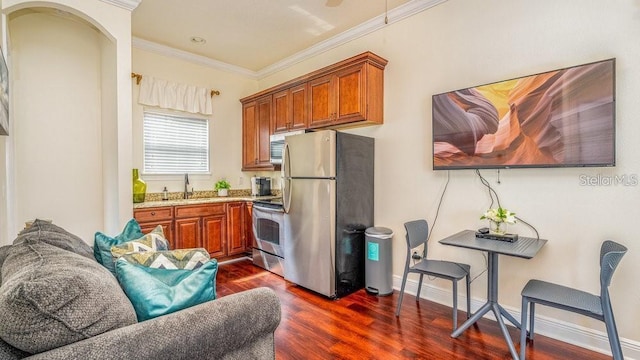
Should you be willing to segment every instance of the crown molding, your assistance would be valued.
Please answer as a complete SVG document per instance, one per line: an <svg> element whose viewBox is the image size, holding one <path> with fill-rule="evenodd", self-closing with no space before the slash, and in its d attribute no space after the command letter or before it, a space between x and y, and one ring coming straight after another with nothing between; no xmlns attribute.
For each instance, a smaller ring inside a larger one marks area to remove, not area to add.
<svg viewBox="0 0 640 360"><path fill-rule="evenodd" d="M100 0L100 1L131 11L138 7L142 0Z"/></svg>
<svg viewBox="0 0 640 360"><path fill-rule="evenodd" d="M252 78L257 79L257 72L241 67L216 60L203 56L177 49L150 41L135 37L132 37L132 46L139 49L170 57L179 59L200 65L213 68L232 73L235 73Z"/></svg>
<svg viewBox="0 0 640 360"><path fill-rule="evenodd" d="M144 50L162 55L176 58L197 64L245 76L259 80L285 69L295 64L308 59L380 29L388 25L402 20L447 1L448 0L412 0L388 12L388 24L384 22L384 14L371 19L353 28L332 37L295 54L257 71L250 70L239 66L233 65L209 58L136 37L132 37L132 46ZM106 2L138 2L142 0L100 0Z"/></svg>
<svg viewBox="0 0 640 360"><path fill-rule="evenodd" d="M261 79L285 69L297 63L301 62L317 55L366 35L382 28L388 25L402 20L447 1L448 0L414 0L389 11L387 15L388 23L385 25L385 14L373 18L357 26L314 45L306 49L262 69L257 72L258 79Z"/></svg>

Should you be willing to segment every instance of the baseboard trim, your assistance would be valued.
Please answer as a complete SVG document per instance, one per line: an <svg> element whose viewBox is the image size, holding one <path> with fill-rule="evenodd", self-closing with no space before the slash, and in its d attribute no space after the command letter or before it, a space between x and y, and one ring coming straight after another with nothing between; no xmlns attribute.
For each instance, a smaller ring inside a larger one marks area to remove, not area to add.
<svg viewBox="0 0 640 360"><path fill-rule="evenodd" d="M604 354L611 355L608 339L605 332L562 321L544 316L536 315L535 333L539 334ZM436 287L426 281L422 285L421 298L451 307L451 290ZM630 360L640 359L640 343L620 337L620 341L625 359ZM418 286L418 280L408 279L405 289L405 294L416 295ZM466 303L464 284L460 284L458 294L458 309L464 309L462 304ZM485 303L484 299L471 298L471 309L474 313ZM519 320L521 316L521 310L502 306L515 318ZM393 275L393 288L399 291L402 284L402 277ZM497 320L490 311L485 317L494 321ZM517 347L520 339L514 339Z"/></svg>
<svg viewBox="0 0 640 360"><path fill-rule="evenodd" d="M243 256L241 257L235 258L222 261L218 262L218 265L222 265L236 262L241 261L247 260L251 260L251 258L247 256Z"/></svg>

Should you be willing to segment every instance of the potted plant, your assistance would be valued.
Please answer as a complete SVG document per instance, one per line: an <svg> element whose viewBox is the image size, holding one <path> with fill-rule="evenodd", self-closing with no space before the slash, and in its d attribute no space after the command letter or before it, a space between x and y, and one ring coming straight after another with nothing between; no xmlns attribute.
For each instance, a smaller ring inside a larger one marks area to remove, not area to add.
<svg viewBox="0 0 640 360"><path fill-rule="evenodd" d="M488 219L490 222L490 232L496 234L503 235L507 233L506 224L515 224L516 222L515 213L511 212L505 208L499 207L498 208L490 209L483 214L480 219Z"/></svg>
<svg viewBox="0 0 640 360"><path fill-rule="evenodd" d="M227 180L223 179L218 181L215 184L215 189L217 192L219 197L220 196L228 196L228 191L231 187L230 183Z"/></svg>

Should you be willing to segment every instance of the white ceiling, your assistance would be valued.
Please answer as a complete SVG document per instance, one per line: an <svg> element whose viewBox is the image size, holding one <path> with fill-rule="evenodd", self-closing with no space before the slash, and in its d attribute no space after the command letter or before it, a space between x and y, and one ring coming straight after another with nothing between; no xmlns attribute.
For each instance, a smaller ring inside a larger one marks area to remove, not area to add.
<svg viewBox="0 0 640 360"><path fill-rule="evenodd" d="M157 0L143 0L132 14L132 36L147 44L152 43L187 52L256 72L347 31L375 18L384 26L384 16L388 8L390 16L393 9L413 3L424 3L424 0ZM207 40L205 44L198 45L189 41L193 35Z"/></svg>

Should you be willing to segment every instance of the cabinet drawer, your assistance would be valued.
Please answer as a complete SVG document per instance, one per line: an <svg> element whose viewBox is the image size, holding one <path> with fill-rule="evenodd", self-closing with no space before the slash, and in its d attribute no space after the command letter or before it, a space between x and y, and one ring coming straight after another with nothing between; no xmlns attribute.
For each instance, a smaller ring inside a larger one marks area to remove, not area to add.
<svg viewBox="0 0 640 360"><path fill-rule="evenodd" d="M225 214L225 203L220 203L218 204L190 205L182 206L175 206L175 218L194 217L199 217L220 214Z"/></svg>
<svg viewBox="0 0 640 360"><path fill-rule="evenodd" d="M163 207L159 208L138 209L134 210L134 218L139 222L146 222L162 220L172 220L173 216L173 207Z"/></svg>

